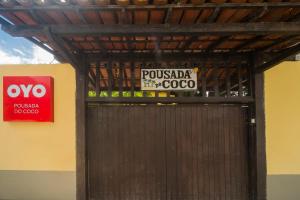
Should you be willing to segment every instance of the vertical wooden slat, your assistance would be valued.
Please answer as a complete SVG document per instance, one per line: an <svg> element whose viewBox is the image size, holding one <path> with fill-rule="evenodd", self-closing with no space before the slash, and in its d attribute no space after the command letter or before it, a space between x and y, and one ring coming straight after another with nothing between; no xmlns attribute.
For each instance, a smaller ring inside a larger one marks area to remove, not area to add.
<svg viewBox="0 0 300 200"><path fill-rule="evenodd" d="M203 65L201 68L201 80L202 94L203 97L207 97L206 90L206 77L205 72L206 74L206 67Z"/></svg>
<svg viewBox="0 0 300 200"><path fill-rule="evenodd" d="M96 86L96 97L99 97L100 95L100 63L97 63L96 66L96 84L95 82Z"/></svg>
<svg viewBox="0 0 300 200"><path fill-rule="evenodd" d="M99 189L96 191L99 191L99 198L104 199L105 197L105 182L103 181L105 173L104 164L102 161L102 160L104 157L105 152L104 147L104 143L106 142L104 138L105 135L102 133L105 133L108 126L107 117L105 107L99 106L98 109L99 110L98 113L99 118L98 123L98 132L100 141L100 145L101 145L97 152L96 152L98 156L97 157L96 161L100 163L100 168L98 165L98 167L100 171L100 177L103 177L100 179L97 178L96 183L97 185L95 186ZM94 165L96 169L97 167L97 163L95 163Z"/></svg>
<svg viewBox="0 0 300 200"><path fill-rule="evenodd" d="M230 68L228 66L226 69L226 91L227 97L230 97L231 95L231 89L230 74L231 76L230 72Z"/></svg>
<svg viewBox="0 0 300 200"><path fill-rule="evenodd" d="M214 152L213 139L214 133L213 135L213 130L215 126L215 123L213 119L213 111L210 107L208 114L208 130L207 130L209 135L208 138L208 142L209 146L208 149L208 167L207 165L208 171L208 175L209 179L208 183L209 189L209 199L214 199L214 193L215 195L214 188L214 170L213 161L214 163L213 156Z"/></svg>
<svg viewBox="0 0 300 200"><path fill-rule="evenodd" d="M190 122L191 132L191 147L192 155L194 155L192 158L192 169L193 173L191 178L192 180L192 191L193 199L198 199L198 168L198 144L198 137L199 137L197 133L197 124L199 123L197 117L197 108L194 108L191 104L190 109L191 107L191 118ZM198 123L193 123L196 121Z"/></svg>
<svg viewBox="0 0 300 200"><path fill-rule="evenodd" d="M119 75L118 79L119 93L119 97L123 97L123 76L124 72L123 74L124 68L124 64L125 63L121 62L119 64Z"/></svg>
<svg viewBox="0 0 300 200"><path fill-rule="evenodd" d="M239 184L238 183L237 168L236 163L237 165L236 150L236 145L237 141L235 133L235 119L234 114L235 114L233 109L229 109L229 116L233 116L231 117L230 118L229 124L230 130L230 140L231 146L230 151L230 156L231 164L230 162L231 168L231 173L232 177L231 181L232 191L232 195L233 199L239 199L238 197L238 193L237 188Z"/></svg>
<svg viewBox="0 0 300 200"><path fill-rule="evenodd" d="M214 88L215 96L218 97L219 95L219 77L218 76L219 70L218 66L213 67L215 68L214 71L215 69L214 74Z"/></svg>
<svg viewBox="0 0 300 200"><path fill-rule="evenodd" d="M93 179L91 177L95 176L95 171L94 171L92 166L90 165L93 165L93 162L90 162L87 158L87 165L86 163L87 173L87 194L88 198L92 198L91 197L90 195L95 193L95 191L94 189L96 184L95 184ZM89 110L94 109L93 107L88 107L87 110L87 118L92 119L87 121L87 133L97 132L97 126L95 126L95 121L97 121L97 112L93 112ZM90 152L94 150L93 147L93 146L87 138L88 138L88 134L86 137L87 143L87 152Z"/></svg>
<svg viewBox="0 0 300 200"><path fill-rule="evenodd" d="M150 106L148 112L148 119L149 123L152 128L150 129L149 130L148 134L153 138L155 137L156 127L156 120L155 111L153 106ZM156 187L154 183L156 182L156 177L154 176L155 172L155 168L154 167L150 167L152 168L149 168L149 174L150 194L150 199L156 199ZM154 154L150 153L149 158L150 162L155 162L155 158ZM155 153L157 152L154 152L151 146L149 144L149 151Z"/></svg>
<svg viewBox="0 0 300 200"><path fill-rule="evenodd" d="M238 66L238 96L242 97L243 95L243 90L242 86L243 88L242 81L242 74L241 69L242 71L241 67L243 66L239 65Z"/></svg>
<svg viewBox="0 0 300 200"><path fill-rule="evenodd" d="M193 117L197 123L193 123L196 125L195 128L195 133L197 136L196 143L196 147L197 169L197 199L196 197L197 200L204 199L204 191L203 193L204 182L203 173L204 175L203 165L203 161L200 159L204 157L203 150L203 106L198 106L195 111L195 118Z"/></svg>
<svg viewBox="0 0 300 200"><path fill-rule="evenodd" d="M247 122L246 113L246 109L249 109L247 108L242 108L241 111L240 124L241 142L241 155L242 153L241 159L242 161L241 166L243 174L243 182L246 183L242 185L242 189L243 199L247 199L249 196L248 184L249 182L248 171L249 171L248 167L247 162L249 158L248 155L248 151L249 147L247 143L247 129L249 124Z"/></svg>
<svg viewBox="0 0 300 200"><path fill-rule="evenodd" d="M225 199L233 199L232 196L231 188L233 187L231 186L232 180L231 168L230 149L230 128L229 123L230 119L226 116L229 116L229 110L228 106L224 106L223 109L223 113L224 121L223 130L225 146L224 150L225 156L225 182L226 192Z"/></svg>
<svg viewBox="0 0 300 200"><path fill-rule="evenodd" d="M124 171L125 165L126 162L124 153L125 151L125 138L126 136L122 133L126 126L126 122L124 119L120 119L120 117L117 118L117 119L118 135L118 153L119 157L118 170L118 175L121 181L125 179L124 175L125 175ZM126 199L125 189L122 183L119 183L118 186L118 195L117 199ZM126 108L119 107L119 111L118 111L120 116L124 117L126 116L125 109Z"/></svg>
<svg viewBox="0 0 300 200"><path fill-rule="evenodd" d="M156 155L160 153L158 149L159 146L157 145L161 142L157 140L157 134L163 134L162 132L160 133L155 130L160 130L159 129L159 117L160 115L157 111L156 113L156 108L152 106L153 111L154 109L154 114L155 118L154 123L155 131L154 136L155 144L154 149L155 147L155 153ZM160 178L161 177L155 176L155 196L154 194L155 199L156 199L160 200L160 196L159 191L160 193L160 187L161 185L159 184ZM159 168L157 164L159 162L159 156L156 156L153 161L156 163L154 166L155 174L158 174L159 172Z"/></svg>
<svg viewBox="0 0 300 200"><path fill-rule="evenodd" d="M134 97L135 83L135 67L134 63L130 63L131 77L130 83L132 84L130 84L131 88L131 97Z"/></svg>
<svg viewBox="0 0 300 200"><path fill-rule="evenodd" d="M254 86L253 81L253 77L252 77L254 73L253 74L253 70L250 63L249 65L248 63L247 67L247 71L248 85L247 84L248 92L248 96L254 97L253 92L254 94L253 84Z"/></svg>
<svg viewBox="0 0 300 200"><path fill-rule="evenodd" d="M220 166L219 169L218 178L219 176L219 184L220 190L218 199L225 199L226 195L225 187L226 187L225 179L226 175L225 168L225 145L224 133L223 132L224 120L223 105L219 105L221 106L218 106L218 129L217 131L218 135L218 143L219 141L218 148L218 161Z"/></svg>
<svg viewBox="0 0 300 200"><path fill-rule="evenodd" d="M236 106L234 106L233 109L233 120L232 130L234 134L235 142L235 162L236 180L236 191L238 199L242 199L242 197L241 188L243 184L240 183L242 183L242 179L241 162L242 161L241 154L242 149L240 147L241 139L241 135L239 127L240 119L240 108Z"/></svg>
<svg viewBox="0 0 300 200"><path fill-rule="evenodd" d="M146 65L145 63L141 63L140 68L140 70L144 69ZM143 95L143 97L147 97L147 91L142 91ZM141 87L142 87L142 85L141 81L142 77L140 75L140 79ZM141 88L141 89L142 89L142 88Z"/></svg>
<svg viewBox="0 0 300 200"><path fill-rule="evenodd" d="M112 68L112 64L110 60L106 65L106 68L108 76L108 97L111 97L112 95L113 79Z"/></svg>
<svg viewBox="0 0 300 200"><path fill-rule="evenodd" d="M204 152L203 163L204 175L203 173L204 187L203 191L204 199L205 200L209 200L210 198L209 190L210 188L210 179L209 172L210 168L209 163L209 154L210 156L209 149L210 145L209 141L210 137L209 139L210 134L204 134L210 132L208 131L210 127L208 124L209 120L208 116L209 112L208 106L205 106L203 112L204 116L203 117L203 140L205 141L203 150Z"/></svg>

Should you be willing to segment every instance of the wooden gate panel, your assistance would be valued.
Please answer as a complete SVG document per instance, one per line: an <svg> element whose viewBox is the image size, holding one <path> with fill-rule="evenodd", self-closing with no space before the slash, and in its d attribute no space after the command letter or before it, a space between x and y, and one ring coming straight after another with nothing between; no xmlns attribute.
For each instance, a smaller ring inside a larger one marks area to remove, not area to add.
<svg viewBox="0 0 300 200"><path fill-rule="evenodd" d="M246 110L239 105L187 105L165 106L150 105L144 106L137 105L117 106L98 105L88 107L88 133L87 137L88 145L88 183L89 199L129 200L133 199L150 200L171 200L175 199L182 200L248 200L248 170Z"/></svg>
<svg viewBox="0 0 300 200"><path fill-rule="evenodd" d="M160 133L164 126L164 115L154 106L146 110L146 107L140 106L97 106L88 108L88 190L90 199L107 199L111 200L118 199L166 199L166 185L165 146L165 135Z"/></svg>
<svg viewBox="0 0 300 200"><path fill-rule="evenodd" d="M165 107L166 111L166 135L167 141L166 145L167 167L167 199L180 199L227 200L248 200L248 194L247 141L246 113L244 109L237 105L204 105L182 105L178 106L171 106Z"/></svg>

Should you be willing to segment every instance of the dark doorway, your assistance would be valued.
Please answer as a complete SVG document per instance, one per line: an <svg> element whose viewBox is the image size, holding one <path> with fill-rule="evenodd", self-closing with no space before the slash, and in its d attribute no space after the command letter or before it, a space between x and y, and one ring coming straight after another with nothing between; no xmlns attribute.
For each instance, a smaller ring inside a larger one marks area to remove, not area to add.
<svg viewBox="0 0 300 200"><path fill-rule="evenodd" d="M122 200L132 199L149 200L181 199L200 200L247 200L249 195L248 186L248 160L247 113L247 108L237 105L205 105L201 104L169 105L110 105L97 104L87 106L87 163L88 193L89 199Z"/></svg>

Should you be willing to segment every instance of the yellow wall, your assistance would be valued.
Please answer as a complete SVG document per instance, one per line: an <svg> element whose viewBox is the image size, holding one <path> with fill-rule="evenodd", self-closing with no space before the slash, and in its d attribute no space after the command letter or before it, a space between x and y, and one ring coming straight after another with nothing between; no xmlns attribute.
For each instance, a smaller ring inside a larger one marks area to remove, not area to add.
<svg viewBox="0 0 300 200"><path fill-rule="evenodd" d="M300 62L285 62L269 70L265 74L265 96L266 118L267 150L268 174L300 174Z"/></svg>
<svg viewBox="0 0 300 200"><path fill-rule="evenodd" d="M0 170L70 170L75 171L75 73L72 67L66 64L60 64L56 65L4 65L0 66L0 106ZM2 75L48 75L54 77L54 123L34 122L3 122L3 118L2 114L3 110L3 97L2 92L3 86Z"/></svg>
<svg viewBox="0 0 300 200"><path fill-rule="evenodd" d="M75 74L73 68L69 65L14 65L0 66L0 79L4 75L49 75L54 77L55 91L55 123L23 122L3 122L2 117L2 79L0 82L0 155L0 170L56 170L60 171L65 170L75 170ZM285 62L265 72L265 85L267 144L268 174L300 174L300 77L300 62Z"/></svg>

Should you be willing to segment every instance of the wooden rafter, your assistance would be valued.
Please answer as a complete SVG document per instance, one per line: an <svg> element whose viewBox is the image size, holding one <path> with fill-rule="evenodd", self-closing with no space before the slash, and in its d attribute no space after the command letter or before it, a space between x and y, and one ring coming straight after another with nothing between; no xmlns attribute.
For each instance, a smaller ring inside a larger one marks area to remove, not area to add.
<svg viewBox="0 0 300 200"><path fill-rule="evenodd" d="M286 36L279 39L266 46L259 49L260 50L257 50L261 52L270 50L271 48L275 46L286 42L296 37L297 37L299 36L289 35L291 36Z"/></svg>
<svg viewBox="0 0 300 200"><path fill-rule="evenodd" d="M46 32L45 32L48 39L52 44L56 46L56 47L59 51L59 52L65 60L66 60L77 69L81 71L83 71L84 70L82 65L81 63L71 51L71 53L66 49L64 45L65 43L63 39L53 34L50 29L47 29Z"/></svg>
<svg viewBox="0 0 300 200"><path fill-rule="evenodd" d="M265 15L269 10L267 6L263 7L262 7L258 9L258 10L247 16L243 19L243 21L248 22L253 22L259 19Z"/></svg>
<svg viewBox="0 0 300 200"><path fill-rule="evenodd" d="M249 45L250 45L261 39L265 37L266 36L262 36L258 35L260 36L256 36L251 39L248 40L242 43L231 50L233 52L239 51L240 50L248 46Z"/></svg>
<svg viewBox="0 0 300 200"><path fill-rule="evenodd" d="M258 63L254 64L256 65L255 70L256 73L260 73L266 70L271 68L281 62L287 58L300 52L300 44L298 44L288 49L283 50L280 52L276 54L269 60L262 63L262 64Z"/></svg>
<svg viewBox="0 0 300 200"><path fill-rule="evenodd" d="M206 50L207 52L211 52L220 45L229 39L230 39L231 36L224 36L214 42L211 43Z"/></svg>

